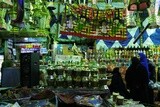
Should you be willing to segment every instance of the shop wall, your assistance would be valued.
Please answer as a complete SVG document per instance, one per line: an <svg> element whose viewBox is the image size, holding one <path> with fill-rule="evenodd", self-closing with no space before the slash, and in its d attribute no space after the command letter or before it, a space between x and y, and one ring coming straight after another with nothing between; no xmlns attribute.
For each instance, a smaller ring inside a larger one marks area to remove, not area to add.
<svg viewBox="0 0 160 107"><path fill-rule="evenodd" d="M127 39L125 40L120 41L116 40L112 41L113 40L96 40L97 48L98 50L101 47L106 48L104 49L119 47L139 47L141 45L147 47L147 46L160 45L160 30L159 28L147 29L143 34L141 37L142 38L138 40L135 44L133 43L139 34L140 32L140 28L138 27L134 27L136 28L128 28L127 31ZM73 35L73 37L69 35L62 35L60 34L59 38L68 39L70 40L75 38Z"/></svg>
<svg viewBox="0 0 160 107"><path fill-rule="evenodd" d="M141 45L145 47L147 46L160 45L160 29L158 28L151 29L147 29L141 37L142 38L138 40L135 44L133 43L137 37L139 35L140 31L138 27L134 27L136 28L128 29L127 30L127 39L123 41L119 41L115 40L117 41L103 40L97 40L97 48L102 47L106 48L105 49L109 48L120 47L137 47ZM140 41L141 39L141 43Z"/></svg>

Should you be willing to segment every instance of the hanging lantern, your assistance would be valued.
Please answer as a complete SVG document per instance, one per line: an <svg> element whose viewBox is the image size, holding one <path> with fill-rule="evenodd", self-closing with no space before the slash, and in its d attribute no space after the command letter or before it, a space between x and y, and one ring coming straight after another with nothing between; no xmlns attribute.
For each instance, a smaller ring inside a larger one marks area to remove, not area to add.
<svg viewBox="0 0 160 107"><path fill-rule="evenodd" d="M139 1L135 0L131 0L129 1L128 10L131 11L142 11L150 7L150 0L137 0Z"/></svg>
<svg viewBox="0 0 160 107"><path fill-rule="evenodd" d="M13 2L12 4L11 0L0 0L0 8L8 8L13 6Z"/></svg>
<svg viewBox="0 0 160 107"><path fill-rule="evenodd" d="M148 19L148 23L150 23L150 26L148 27L153 28L158 28L159 27L156 22L157 18L156 20L155 7L155 0L151 0L151 4L149 8L148 9L149 16Z"/></svg>
<svg viewBox="0 0 160 107"><path fill-rule="evenodd" d="M51 2L48 2L47 8L50 10L55 10L56 9L54 5L53 1L49 1Z"/></svg>
<svg viewBox="0 0 160 107"><path fill-rule="evenodd" d="M6 29L6 27L5 18L4 20L6 13L6 9L0 9L0 29Z"/></svg>
<svg viewBox="0 0 160 107"><path fill-rule="evenodd" d="M155 0L155 9L156 21L157 25L160 26L160 0Z"/></svg>
<svg viewBox="0 0 160 107"><path fill-rule="evenodd" d="M99 0L92 0L92 4L94 5L98 3L96 2Z"/></svg>
<svg viewBox="0 0 160 107"><path fill-rule="evenodd" d="M136 11L138 7L137 6L137 0L130 0L129 3L128 10L131 11Z"/></svg>
<svg viewBox="0 0 160 107"><path fill-rule="evenodd" d="M17 15L16 19L12 20L12 23L11 21L12 25L14 25L21 24L23 20L24 16L24 0L17 0L17 7L18 5L17 10Z"/></svg>
<svg viewBox="0 0 160 107"><path fill-rule="evenodd" d="M0 30L2 30L6 29L6 24L4 19L1 19L0 22Z"/></svg>
<svg viewBox="0 0 160 107"><path fill-rule="evenodd" d="M138 10L142 11L140 10L144 10L148 8L149 8L151 3L150 0L139 0L139 3Z"/></svg>
<svg viewBox="0 0 160 107"><path fill-rule="evenodd" d="M132 28L137 26L135 19L134 11L128 11L128 9L126 9L126 17L127 21L126 19L127 25L128 28Z"/></svg>

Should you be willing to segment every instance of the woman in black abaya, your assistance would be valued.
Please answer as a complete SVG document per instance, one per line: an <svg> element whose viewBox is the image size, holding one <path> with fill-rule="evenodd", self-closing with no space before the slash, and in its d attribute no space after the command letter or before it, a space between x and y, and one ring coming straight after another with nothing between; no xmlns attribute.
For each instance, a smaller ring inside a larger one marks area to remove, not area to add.
<svg viewBox="0 0 160 107"><path fill-rule="evenodd" d="M133 57L131 60L132 63L131 64L128 68L126 72L126 76L125 77L126 81L126 85L130 92L130 95L132 99L136 101L140 101L142 103L148 104L149 102L148 87L149 80L148 79L148 74L147 70L144 65L142 65L140 61L137 57Z"/></svg>

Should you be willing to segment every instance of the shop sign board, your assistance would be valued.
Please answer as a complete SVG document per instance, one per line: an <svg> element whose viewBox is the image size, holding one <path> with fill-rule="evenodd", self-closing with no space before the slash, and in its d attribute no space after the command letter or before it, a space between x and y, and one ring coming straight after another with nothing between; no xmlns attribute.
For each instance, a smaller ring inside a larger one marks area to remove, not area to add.
<svg viewBox="0 0 160 107"><path fill-rule="evenodd" d="M64 63L70 62L69 63L81 62L81 60L82 56L74 55L56 55L55 60L55 64Z"/></svg>
<svg viewBox="0 0 160 107"><path fill-rule="evenodd" d="M40 44L22 44L20 45L21 51L21 53L28 53L39 52L40 50L40 46L41 48Z"/></svg>
<svg viewBox="0 0 160 107"><path fill-rule="evenodd" d="M21 43L20 48L29 48L27 49L32 48L40 48L40 44L22 44Z"/></svg>
<svg viewBox="0 0 160 107"><path fill-rule="evenodd" d="M33 53L41 50L38 49L40 48L21 48L21 53Z"/></svg>

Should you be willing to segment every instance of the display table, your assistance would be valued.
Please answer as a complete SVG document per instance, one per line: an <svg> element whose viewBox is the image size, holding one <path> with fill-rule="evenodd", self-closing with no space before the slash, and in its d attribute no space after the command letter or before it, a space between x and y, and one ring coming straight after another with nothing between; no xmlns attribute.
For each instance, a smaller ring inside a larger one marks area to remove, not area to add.
<svg viewBox="0 0 160 107"><path fill-rule="evenodd" d="M111 104L116 107L146 107L144 105L139 103L139 101L134 101L131 99L124 99L123 104L124 105L117 105L116 102L113 101L113 97L112 96L108 99L106 100Z"/></svg>
<svg viewBox="0 0 160 107"><path fill-rule="evenodd" d="M1 103L5 104L12 103L10 104L15 104L16 102L21 106L29 107L32 106L39 105L37 106L42 107L45 105L53 105L50 107L88 107L87 103L90 104L96 105L99 104L104 106L105 107L111 107L109 102L105 99L110 96L110 92L108 89L102 90L104 89L69 89L59 88L55 89L50 87L44 88L38 88L32 89L24 87L21 88L15 88L6 90L6 92L2 91L4 92L2 94L0 90L1 95L0 96L0 106L2 105ZM10 94L11 93L13 94ZM83 102L85 103L82 103Z"/></svg>
<svg viewBox="0 0 160 107"><path fill-rule="evenodd" d="M105 99L109 98L110 94L110 93L109 89L92 89L88 88L84 89L83 88L71 89L66 89L60 88L62 89L57 89L53 91L56 93L56 94L59 102L58 107L83 107L81 106L86 107L90 106L89 105L94 107L94 106L99 104L100 105L101 105L105 107L111 107L111 104Z"/></svg>

